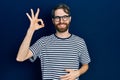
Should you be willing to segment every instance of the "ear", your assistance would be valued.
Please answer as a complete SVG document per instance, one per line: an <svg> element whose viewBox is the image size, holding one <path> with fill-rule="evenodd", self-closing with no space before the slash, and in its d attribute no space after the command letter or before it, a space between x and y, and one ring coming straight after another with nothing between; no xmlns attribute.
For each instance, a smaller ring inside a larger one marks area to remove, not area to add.
<svg viewBox="0 0 120 80"><path fill-rule="evenodd" d="M70 21L71 23L71 18L72 18L70 15Z"/></svg>
<svg viewBox="0 0 120 80"><path fill-rule="evenodd" d="M54 24L54 19L52 17L52 21Z"/></svg>
<svg viewBox="0 0 120 80"><path fill-rule="evenodd" d="M52 17L52 22L54 20Z"/></svg>

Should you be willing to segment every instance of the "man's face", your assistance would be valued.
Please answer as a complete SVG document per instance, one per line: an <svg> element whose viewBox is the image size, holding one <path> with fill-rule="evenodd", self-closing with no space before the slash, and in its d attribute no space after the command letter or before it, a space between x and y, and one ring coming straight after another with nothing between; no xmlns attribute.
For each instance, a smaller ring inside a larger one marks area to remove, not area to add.
<svg viewBox="0 0 120 80"><path fill-rule="evenodd" d="M53 19L52 18L53 24L54 24L57 31L62 33L63 32L67 31L69 27L69 25L71 21L71 17L66 13L65 13L63 9L58 9L55 11L55 15Z"/></svg>

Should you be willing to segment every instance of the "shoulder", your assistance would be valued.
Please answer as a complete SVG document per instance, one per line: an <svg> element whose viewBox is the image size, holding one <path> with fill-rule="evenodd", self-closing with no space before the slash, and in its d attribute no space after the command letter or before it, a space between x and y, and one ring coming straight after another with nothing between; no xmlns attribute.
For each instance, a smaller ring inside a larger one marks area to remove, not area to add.
<svg viewBox="0 0 120 80"><path fill-rule="evenodd" d="M52 35L44 36L38 39L38 41L39 41L45 42L50 40L54 37L53 33Z"/></svg>
<svg viewBox="0 0 120 80"><path fill-rule="evenodd" d="M77 45L76 46L79 48L82 48L86 46L86 43L84 39L83 38L76 35L73 35L73 41L74 39L73 43Z"/></svg>
<svg viewBox="0 0 120 80"><path fill-rule="evenodd" d="M52 34L50 35L41 37L40 39L44 39L44 40L53 38L55 36Z"/></svg>
<svg viewBox="0 0 120 80"><path fill-rule="evenodd" d="M84 39L82 37L72 34L73 35L73 39L76 41L80 42L84 42Z"/></svg>

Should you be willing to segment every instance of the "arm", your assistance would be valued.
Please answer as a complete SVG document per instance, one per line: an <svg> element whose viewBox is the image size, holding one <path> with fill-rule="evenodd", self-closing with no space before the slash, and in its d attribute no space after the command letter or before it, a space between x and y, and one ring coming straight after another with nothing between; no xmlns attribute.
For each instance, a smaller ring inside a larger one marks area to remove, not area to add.
<svg viewBox="0 0 120 80"><path fill-rule="evenodd" d="M83 64L80 69L76 70L70 69L66 69L66 72L70 72L69 73L60 77L61 79L59 80L74 80L78 77L83 74L87 71L89 67L88 64Z"/></svg>
<svg viewBox="0 0 120 80"><path fill-rule="evenodd" d="M89 65L87 64L83 64L82 66L78 71L78 77L86 72L87 72L87 71L89 67Z"/></svg>
<svg viewBox="0 0 120 80"><path fill-rule="evenodd" d="M30 26L24 39L20 47L17 55L16 60L21 62L31 57L32 57L33 54L29 49L32 37L35 31L43 27L44 27L44 23L43 23L42 19L38 19L39 11L39 7L35 15L34 14L33 10L31 8L31 17L27 12L26 14L28 17L30 21ZM41 24L38 24L38 22L41 22Z"/></svg>

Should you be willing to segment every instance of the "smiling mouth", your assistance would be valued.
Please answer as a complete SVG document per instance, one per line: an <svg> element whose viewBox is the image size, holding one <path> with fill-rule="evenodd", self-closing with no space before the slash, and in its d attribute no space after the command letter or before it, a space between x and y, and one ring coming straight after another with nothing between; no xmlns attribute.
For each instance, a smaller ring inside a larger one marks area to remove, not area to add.
<svg viewBox="0 0 120 80"><path fill-rule="evenodd" d="M66 24L59 24L58 26L62 27L66 26Z"/></svg>
<svg viewBox="0 0 120 80"><path fill-rule="evenodd" d="M65 25L66 24L61 24L58 26L64 27Z"/></svg>

